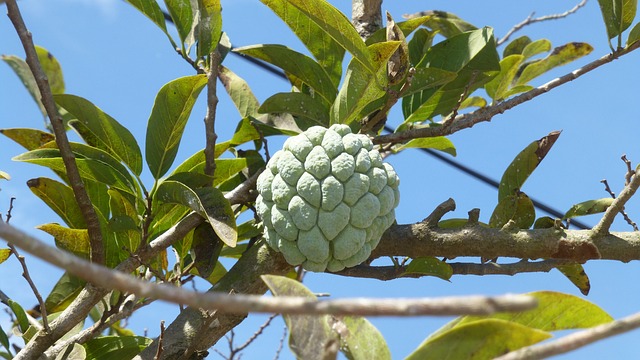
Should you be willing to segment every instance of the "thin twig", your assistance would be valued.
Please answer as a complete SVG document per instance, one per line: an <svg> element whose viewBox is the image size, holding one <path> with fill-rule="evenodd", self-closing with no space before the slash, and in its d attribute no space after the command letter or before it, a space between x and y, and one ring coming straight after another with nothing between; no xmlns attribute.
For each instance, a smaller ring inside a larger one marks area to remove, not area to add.
<svg viewBox="0 0 640 360"><path fill-rule="evenodd" d="M274 357L274 360L278 360L279 358L279 356L283 348L284 341L286 337L287 333L287 329L288 330L286 326L284 326L283 334L279 341L279 344Z"/></svg>
<svg viewBox="0 0 640 360"><path fill-rule="evenodd" d="M377 128L381 128L383 124L377 127L377 125L386 118L389 111L406 92L409 88L412 82L413 77L415 73L415 68L412 67L408 70L406 79L401 88L397 91L390 89L387 90L388 96L384 106L379 110L375 114L372 118L365 120L359 132L365 134Z"/></svg>
<svg viewBox="0 0 640 360"><path fill-rule="evenodd" d="M616 59L632 52L640 48L640 41L639 41L626 48L618 50L613 53L604 56L582 67L560 77L552 80L536 88L510 99L492 106L481 108L473 112L460 115L458 115L450 126L446 128L440 126L436 127L416 128L392 134L378 136L373 139L374 144L397 143L417 138L433 137L449 135L461 130L472 127L480 122L489 121L497 114L501 114L523 103L533 99L555 88L578 78L583 75L588 73L603 65L611 62Z"/></svg>
<svg viewBox="0 0 640 360"><path fill-rule="evenodd" d="M627 212L623 209L621 213L623 217L627 222L634 230L634 231L638 231L639 230L637 225L629 216ZM613 199L617 198L615 194L611 189L606 179L604 179L600 181L605 185L605 190ZM626 182L627 186L629 182L628 182L630 178L629 177ZM628 172L627 175L629 174Z"/></svg>
<svg viewBox="0 0 640 360"><path fill-rule="evenodd" d="M501 45L505 42L516 32L520 30L524 27L531 24L550 20L554 20L564 18L576 12L587 3L587 0L583 0L571 9L562 13L543 16L537 18L533 18L535 13L530 14L525 20L517 24L512 28L501 38L496 42L497 46Z"/></svg>
<svg viewBox="0 0 640 360"><path fill-rule="evenodd" d="M217 110L218 99L216 91L217 85L218 69L221 61L221 57L218 51L214 50L209 56L210 60L209 69L207 75L207 112L204 120L205 126L205 133L206 143L204 151L205 157L205 168L204 173L213 179L216 167L215 158L215 147L217 136L215 129L216 110Z"/></svg>
<svg viewBox="0 0 640 360"><path fill-rule="evenodd" d="M163 343L165 328L165 321L161 319L160 326L160 333L158 339L157 350L154 359L156 360L160 359L163 351Z"/></svg>
<svg viewBox="0 0 640 360"><path fill-rule="evenodd" d="M429 227L433 228L437 227L438 223L446 213L453 211L457 208L455 202L451 197L445 201L437 206L430 215L421 222L425 224Z"/></svg>
<svg viewBox="0 0 640 360"><path fill-rule="evenodd" d="M469 81L465 87L450 115L442 121L442 127L449 127L458 115L458 112L462 103L469 94L470 88L476 77L477 77L478 71L474 71L471 76Z"/></svg>
<svg viewBox="0 0 640 360"><path fill-rule="evenodd" d="M509 295L494 297L473 296L460 298L420 299L356 299L317 301L308 298L290 297L268 298L250 295L230 295L214 292L200 293L164 284L155 284L138 279L126 273L95 264L48 245L37 239L4 223L0 223L0 236L36 256L100 287L114 289L144 297L163 300L178 304L185 304L195 308L242 314L250 312L261 313L318 314L388 316L406 316L429 315L443 316L467 314L487 314L499 311L522 311L536 306L536 301L532 297Z"/></svg>
<svg viewBox="0 0 640 360"><path fill-rule="evenodd" d="M270 324L279 314L273 314L269 316L269 317L259 328L245 343L238 347L234 349L233 354L239 353L245 349L259 337Z"/></svg>
<svg viewBox="0 0 640 360"><path fill-rule="evenodd" d="M574 262L567 260L545 260L535 262L521 261L513 263L501 264L493 262L484 263L480 264L476 263L448 263L452 270L452 275L476 275L480 276L493 275L507 275L512 276L520 273L543 272L548 272L559 266ZM435 274L413 273L406 273L407 266L375 266L359 265L359 266L348 268L334 274L348 277L365 278L387 281L402 278L418 278L428 276L435 276Z"/></svg>
<svg viewBox="0 0 640 360"><path fill-rule="evenodd" d="M34 77L41 95L41 102L45 108L55 135L55 140L65 167L67 176L77 202L87 225L91 249L91 260L96 263L104 264L104 250L100 224L92 203L86 191L75 162L75 157L68 140L64 123L59 113L47 78L38 59L31 34L26 27L17 4L15 0L7 0L6 3L9 17L15 28L25 51L27 63Z"/></svg>
<svg viewBox="0 0 640 360"><path fill-rule="evenodd" d="M45 303L34 282L31 277L26 263L26 259L21 255L17 249L13 244L9 242L8 246L13 254L16 258L20 264L23 270L22 275L28 283L38 302L39 306L39 310L42 316L42 324L45 331L48 332L50 331ZM10 202L9 209L6 215L6 223L8 224L12 216L12 212L15 199L15 197L11 197Z"/></svg>
<svg viewBox="0 0 640 360"><path fill-rule="evenodd" d="M640 176L633 175L630 180L627 186L623 189L619 195L606 210L600 221L592 230L593 237L600 237L608 234L616 215L624 210L625 205L635 193L640 185Z"/></svg>
<svg viewBox="0 0 640 360"><path fill-rule="evenodd" d="M622 319L588 329L573 333L553 341L548 342L519 349L497 358L495 360L513 360L540 359L549 357L555 355L566 353L593 343L600 340L631 331L640 327L640 312Z"/></svg>

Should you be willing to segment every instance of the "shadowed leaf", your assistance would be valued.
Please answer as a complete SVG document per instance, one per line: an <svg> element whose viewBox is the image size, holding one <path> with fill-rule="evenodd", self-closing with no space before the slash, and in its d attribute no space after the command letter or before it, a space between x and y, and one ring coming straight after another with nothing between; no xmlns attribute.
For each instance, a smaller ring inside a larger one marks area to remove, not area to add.
<svg viewBox="0 0 640 360"><path fill-rule="evenodd" d="M340 318L332 317L328 320L332 323L332 329L339 334L341 345L341 350L349 360L364 360L368 359L383 360L389 360L392 358L386 342L381 333L366 319L362 317L350 316L345 316Z"/></svg>
<svg viewBox="0 0 640 360"><path fill-rule="evenodd" d="M498 193L498 197L499 201L505 197L516 194L522 187L526 180L536 168L546 155L560 135L560 132L554 131L539 140L533 142L516 156L504 173L500 182Z"/></svg>
<svg viewBox="0 0 640 360"><path fill-rule="evenodd" d="M288 113L294 116L306 119L315 125L329 127L329 112L327 106L322 102L306 94L302 93L289 92L287 93L278 93L273 95L265 100L258 110L261 113Z"/></svg>
<svg viewBox="0 0 640 360"><path fill-rule="evenodd" d="M631 24L635 18L637 7L637 0L598 0L600 8L605 24L608 37L610 39L622 34Z"/></svg>
<svg viewBox="0 0 640 360"><path fill-rule="evenodd" d="M191 252L193 257L195 266L200 277L207 278L212 274L217 263L220 252L224 244L213 230L209 224L204 223L197 226L194 230L191 248Z"/></svg>
<svg viewBox="0 0 640 360"><path fill-rule="evenodd" d="M588 295L590 288L590 281L588 276L584 270L583 265L575 263L577 264L571 264L559 266L556 268L571 281L580 291L584 296Z"/></svg>
<svg viewBox="0 0 640 360"><path fill-rule="evenodd" d="M191 33L193 25L193 11L190 0L164 0L165 5L178 32L181 42L184 43Z"/></svg>
<svg viewBox="0 0 640 360"><path fill-rule="evenodd" d="M207 56L215 49L220 39L222 32L222 26L221 5L219 0L197 0L198 8L198 22L194 30L194 35L197 42L197 56L200 58Z"/></svg>
<svg viewBox="0 0 640 360"><path fill-rule="evenodd" d="M87 341L84 345L88 359L103 360L112 360L131 359L141 351L151 344L152 340L148 338L139 336L100 336Z"/></svg>
<svg viewBox="0 0 640 360"><path fill-rule="evenodd" d="M527 195L522 192L518 192L517 194L509 195L499 200L498 204L494 210L490 219L489 226L493 228L501 228L510 221L513 221L515 226L520 229L528 229L533 225L535 218L535 209L533 203Z"/></svg>
<svg viewBox="0 0 640 360"><path fill-rule="evenodd" d="M507 45L503 51L503 59L511 55L521 55L525 47L533 41L527 36L523 36L513 40Z"/></svg>
<svg viewBox="0 0 640 360"><path fill-rule="evenodd" d="M286 324L290 334L289 339L289 346L292 352L300 359L322 359L329 344L337 340L335 334L331 329L329 325L329 319L327 315L283 315ZM299 282L282 276L266 275L260 276L272 293L276 296L295 296L316 299L315 295L307 288Z"/></svg>
<svg viewBox="0 0 640 360"><path fill-rule="evenodd" d="M65 272L55 285L45 300L45 306L49 314L62 311L67 308L85 286L86 282L67 272Z"/></svg>

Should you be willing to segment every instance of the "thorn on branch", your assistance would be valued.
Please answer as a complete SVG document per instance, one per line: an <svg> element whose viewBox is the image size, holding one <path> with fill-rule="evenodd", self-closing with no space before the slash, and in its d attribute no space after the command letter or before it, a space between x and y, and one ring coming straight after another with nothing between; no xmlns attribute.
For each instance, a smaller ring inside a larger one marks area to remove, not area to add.
<svg viewBox="0 0 640 360"><path fill-rule="evenodd" d="M473 226L473 225L477 225L479 223L480 209L476 208L474 208L468 212L469 217L468 218L468 225Z"/></svg>
<svg viewBox="0 0 640 360"><path fill-rule="evenodd" d="M449 212L454 211L456 207L455 202L451 197L436 207L432 213L421 222L432 228L437 228L439 222L445 214Z"/></svg>

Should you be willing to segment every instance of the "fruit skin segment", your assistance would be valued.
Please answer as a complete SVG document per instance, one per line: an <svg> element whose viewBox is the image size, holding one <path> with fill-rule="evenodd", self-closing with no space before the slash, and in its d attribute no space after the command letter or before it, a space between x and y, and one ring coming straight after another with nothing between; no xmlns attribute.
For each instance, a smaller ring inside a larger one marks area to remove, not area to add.
<svg viewBox="0 0 640 360"><path fill-rule="evenodd" d="M383 234L395 221L395 209L399 203L399 178L391 165L384 162L367 135L353 134L347 125L336 124L328 128L316 126L286 140L282 150L276 152L257 181L258 194L256 208L265 228L265 237L272 248L282 253L289 264L303 266L306 270L320 272L328 270L334 272L361 264L368 258Z"/></svg>

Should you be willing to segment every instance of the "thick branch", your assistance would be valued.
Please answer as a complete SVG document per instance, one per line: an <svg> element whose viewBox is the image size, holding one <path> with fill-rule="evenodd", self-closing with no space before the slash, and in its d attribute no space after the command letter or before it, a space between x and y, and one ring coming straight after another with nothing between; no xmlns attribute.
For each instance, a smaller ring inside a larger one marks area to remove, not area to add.
<svg viewBox="0 0 640 360"><path fill-rule="evenodd" d="M640 42L637 42L627 48L621 49L611 54L609 54L563 76L550 81L543 85L520 95L495 105L482 108L470 113L459 115L453 121L450 126L446 127L441 126L437 127L416 128L392 134L379 136L373 139L374 144L396 143L418 138L432 137L449 135L461 130L472 127L478 123L491 120L495 115L504 113L504 112L547 92L559 86L569 82L595 69L635 50L640 47Z"/></svg>
<svg viewBox="0 0 640 360"><path fill-rule="evenodd" d="M477 297L456 300L452 298L445 301L438 299L363 299L318 301L300 297L263 298L259 296L243 295L228 295L217 292L201 293L165 284L156 284L141 280L128 274L86 261L69 253L50 246L31 236L7 224L0 222L0 236L28 252L85 280L105 289L109 288L137 295L142 298L148 298L164 300L178 304L185 304L196 308L240 314L251 312L264 313L356 315L371 315L375 316L390 315L398 316L484 314L500 311L518 311L535 307L535 301L529 298L512 297L494 298Z"/></svg>
<svg viewBox="0 0 640 360"><path fill-rule="evenodd" d="M8 0L6 3L9 17L13 23L25 51L27 63L34 77L41 95L41 101L50 120L55 136L56 143L65 167L70 186L87 225L91 248L91 258L94 263L104 264L104 254L103 241L98 218L86 191L75 162L75 157L72 151L68 140L64 123L59 113L50 88L47 77L42 68L37 56L31 34L26 27L15 0Z"/></svg>
<svg viewBox="0 0 640 360"><path fill-rule="evenodd" d="M16 360L33 358L43 353L56 341L85 318L94 305L100 301L110 291L106 289L101 289L89 283L59 317L50 324L51 331L49 333L39 332L16 357ZM184 237L190 231L204 221L199 215L192 213L183 219L149 244L137 250L136 254L130 257L118 266L116 270L126 273L133 271L142 262L148 261L174 242ZM246 203L253 200L256 196L250 189L254 189L258 174L256 174L225 195L226 199L232 204Z"/></svg>
<svg viewBox="0 0 640 360"><path fill-rule="evenodd" d="M352 21L361 38L366 39L370 37L373 33L382 27L382 15L381 8L382 0L352 0Z"/></svg>

